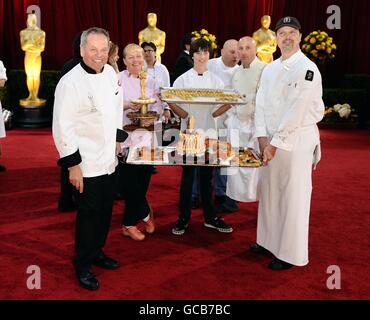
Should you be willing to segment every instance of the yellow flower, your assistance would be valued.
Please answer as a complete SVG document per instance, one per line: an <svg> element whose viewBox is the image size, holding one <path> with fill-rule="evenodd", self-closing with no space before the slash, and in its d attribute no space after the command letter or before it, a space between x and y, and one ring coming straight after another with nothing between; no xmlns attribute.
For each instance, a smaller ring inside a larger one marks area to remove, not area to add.
<svg viewBox="0 0 370 320"><path fill-rule="evenodd" d="M337 48L335 44L334 44L330 47L334 50L338 49Z"/></svg>
<svg viewBox="0 0 370 320"><path fill-rule="evenodd" d="M311 44L315 44L316 43L316 39L315 38L311 38L310 41Z"/></svg>
<svg viewBox="0 0 370 320"><path fill-rule="evenodd" d="M315 31L311 33L313 35L317 35L318 33L319 32Z"/></svg>
<svg viewBox="0 0 370 320"><path fill-rule="evenodd" d="M322 48L321 45L316 45L316 49L319 50L323 49Z"/></svg>
<svg viewBox="0 0 370 320"><path fill-rule="evenodd" d="M199 32L203 35L209 34L207 33L209 32L205 29L203 29Z"/></svg>
<svg viewBox="0 0 370 320"><path fill-rule="evenodd" d="M318 51L316 50L312 50L311 53L314 57L317 57L318 55Z"/></svg>
<svg viewBox="0 0 370 320"><path fill-rule="evenodd" d="M208 36L204 36L203 39L207 40L209 43L210 40Z"/></svg>
<svg viewBox="0 0 370 320"><path fill-rule="evenodd" d="M211 42L215 42L216 41L216 37L213 35L209 35L209 39Z"/></svg>
<svg viewBox="0 0 370 320"><path fill-rule="evenodd" d="M326 50L327 53L330 54L332 50L329 46Z"/></svg>
<svg viewBox="0 0 370 320"><path fill-rule="evenodd" d="M310 38L310 36L307 36L304 40L304 42L308 42Z"/></svg>

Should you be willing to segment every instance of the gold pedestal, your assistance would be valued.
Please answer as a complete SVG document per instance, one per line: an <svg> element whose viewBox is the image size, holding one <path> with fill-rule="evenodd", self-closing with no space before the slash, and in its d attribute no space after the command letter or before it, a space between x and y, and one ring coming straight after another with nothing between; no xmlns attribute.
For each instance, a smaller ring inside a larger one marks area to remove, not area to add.
<svg viewBox="0 0 370 320"><path fill-rule="evenodd" d="M41 107L46 105L46 100L44 99L37 99L33 100L29 99L22 99L18 102L20 102L20 106L27 107Z"/></svg>
<svg viewBox="0 0 370 320"><path fill-rule="evenodd" d="M46 99L36 99L32 100L28 99L23 99L19 101L19 105L15 110L15 122L18 127L27 128L34 128L49 127L51 124L51 112L50 108L46 104Z"/></svg>

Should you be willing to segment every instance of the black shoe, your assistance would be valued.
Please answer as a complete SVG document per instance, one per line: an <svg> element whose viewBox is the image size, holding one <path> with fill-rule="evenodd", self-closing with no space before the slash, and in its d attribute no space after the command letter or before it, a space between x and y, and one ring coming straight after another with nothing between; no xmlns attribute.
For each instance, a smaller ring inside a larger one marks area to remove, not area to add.
<svg viewBox="0 0 370 320"><path fill-rule="evenodd" d="M199 197L192 197L191 202L191 209L197 209L201 207L201 205Z"/></svg>
<svg viewBox="0 0 370 320"><path fill-rule="evenodd" d="M215 204L218 205L222 205L226 200L227 196L226 195L218 196L220 195L215 195L214 200L215 200Z"/></svg>
<svg viewBox="0 0 370 320"><path fill-rule="evenodd" d="M94 260L92 264L101 268L112 270L116 269L120 266L119 262L113 259L108 257L103 254L101 254Z"/></svg>
<svg viewBox="0 0 370 320"><path fill-rule="evenodd" d="M6 171L6 167L2 165L0 165L0 172L2 172Z"/></svg>
<svg viewBox="0 0 370 320"><path fill-rule="evenodd" d="M219 232L226 233L231 233L233 232L233 228L229 225L226 224L223 220L219 218L215 218L214 220L210 221L205 221L204 224L206 227L218 230Z"/></svg>
<svg viewBox="0 0 370 320"><path fill-rule="evenodd" d="M234 200L228 197L226 197L226 199L217 210L217 213L231 213L240 211L240 207L237 201Z"/></svg>
<svg viewBox="0 0 370 320"><path fill-rule="evenodd" d="M77 210L77 206L75 202L71 199L66 200L61 198L60 198L58 202L58 212L62 213L67 212L73 211Z"/></svg>
<svg viewBox="0 0 370 320"><path fill-rule="evenodd" d="M99 287L99 283L96 277L90 270L84 271L78 271L76 270L77 279L78 279L80 286L88 290L94 291L98 289Z"/></svg>
<svg viewBox="0 0 370 320"><path fill-rule="evenodd" d="M181 218L179 218L175 225L172 229L172 233L175 235L182 235L184 234L186 229L188 226L188 222Z"/></svg>
<svg viewBox="0 0 370 320"><path fill-rule="evenodd" d="M286 270L291 268L294 266L291 264L276 258L274 258L270 263L268 267L273 270L277 271Z"/></svg>
<svg viewBox="0 0 370 320"><path fill-rule="evenodd" d="M257 244L255 244L251 246L250 247L250 251L256 254L270 254L270 252L268 250L261 246L256 243Z"/></svg>

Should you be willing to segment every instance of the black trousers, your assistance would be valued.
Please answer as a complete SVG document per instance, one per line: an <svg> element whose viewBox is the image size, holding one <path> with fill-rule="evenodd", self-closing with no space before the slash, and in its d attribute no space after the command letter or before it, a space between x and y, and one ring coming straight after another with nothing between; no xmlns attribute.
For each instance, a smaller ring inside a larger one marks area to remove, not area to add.
<svg viewBox="0 0 370 320"><path fill-rule="evenodd" d="M102 253L102 250L105 245L111 222L113 202L114 198L115 174L111 174L92 178L84 178L84 190L82 194L75 192L78 208L76 219L75 242L75 247L76 255L74 261L75 268L79 270L88 270L98 255Z"/></svg>
<svg viewBox="0 0 370 320"><path fill-rule="evenodd" d="M216 218L216 211L213 203L212 196L213 186L212 188L213 176L213 168L211 167L183 166L182 177L181 181L180 194L180 217L186 221L190 220L191 214L191 205L192 189L195 173L197 167L200 178L200 192L201 200L203 208L203 213L205 221L210 221Z"/></svg>
<svg viewBox="0 0 370 320"><path fill-rule="evenodd" d="M122 225L127 226L134 226L141 220L147 217L150 211L150 208L146 196L149 186L153 168L153 166L141 165L120 164L119 168L121 180L122 194L124 194L125 202L125 207L122 221Z"/></svg>

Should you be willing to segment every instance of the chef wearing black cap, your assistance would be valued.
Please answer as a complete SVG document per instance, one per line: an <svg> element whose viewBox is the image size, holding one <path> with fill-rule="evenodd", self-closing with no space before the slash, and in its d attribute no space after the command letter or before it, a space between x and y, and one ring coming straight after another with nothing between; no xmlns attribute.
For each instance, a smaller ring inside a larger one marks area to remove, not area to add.
<svg viewBox="0 0 370 320"><path fill-rule="evenodd" d="M277 44L281 52L281 57L270 64L264 69L259 90L256 99L255 125L261 153L266 166L261 169L260 199L258 212L257 243L250 248L255 253L271 252L275 257L268 266L274 270L284 270L294 266L303 266L308 264L308 237L309 219L312 184L312 164L318 162L319 158L320 142L319 133L316 123L322 119L324 112L324 105L322 99L322 86L320 73L316 65L301 52L300 45L302 35L300 31L301 25L295 17L284 17L277 22L275 30L277 35Z"/></svg>

